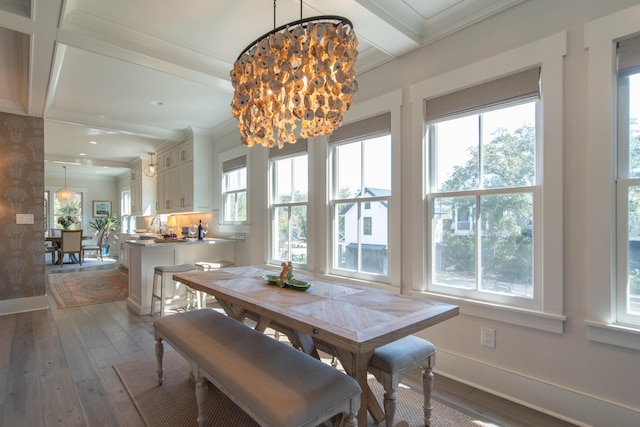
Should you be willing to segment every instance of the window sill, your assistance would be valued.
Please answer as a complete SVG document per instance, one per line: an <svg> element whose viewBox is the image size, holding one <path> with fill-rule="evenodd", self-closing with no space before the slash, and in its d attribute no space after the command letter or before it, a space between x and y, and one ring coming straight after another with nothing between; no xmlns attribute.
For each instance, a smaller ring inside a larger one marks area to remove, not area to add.
<svg viewBox="0 0 640 427"><path fill-rule="evenodd" d="M587 320L585 323L588 329L587 335L590 340L617 346L636 350L640 350L640 329L636 328Z"/></svg>
<svg viewBox="0 0 640 427"><path fill-rule="evenodd" d="M459 306L460 310L460 314L498 321L515 325L558 334L563 334L566 316L542 312L471 300L447 296L425 292L412 292L412 294L426 296L435 300Z"/></svg>

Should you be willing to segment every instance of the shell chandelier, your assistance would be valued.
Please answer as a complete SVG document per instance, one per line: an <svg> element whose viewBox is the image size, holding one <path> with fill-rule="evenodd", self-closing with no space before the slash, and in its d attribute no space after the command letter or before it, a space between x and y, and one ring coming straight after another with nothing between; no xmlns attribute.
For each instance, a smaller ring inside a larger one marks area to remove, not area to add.
<svg viewBox="0 0 640 427"><path fill-rule="evenodd" d="M355 62L357 58L358 41L351 21L340 16L318 16L299 20L274 29L251 44L239 55L230 74L235 91L231 106L233 115L237 120L242 141L249 147L259 144L270 148L276 145L281 148L287 143L295 143L298 137L307 138L328 134L341 125L344 114L351 105L353 94L357 89ZM275 24L275 4L274 0L274 28ZM300 12L302 17L302 2Z"/></svg>

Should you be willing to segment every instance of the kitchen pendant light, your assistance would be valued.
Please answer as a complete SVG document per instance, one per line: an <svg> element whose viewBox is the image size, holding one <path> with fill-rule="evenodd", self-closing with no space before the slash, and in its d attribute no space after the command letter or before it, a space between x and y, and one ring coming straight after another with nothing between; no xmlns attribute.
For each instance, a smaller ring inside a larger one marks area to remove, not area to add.
<svg viewBox="0 0 640 427"><path fill-rule="evenodd" d="M66 203L74 199L75 197L75 192L67 187L66 171L67 167L63 165L63 167L65 171L65 183L64 188L57 190L55 194L56 194L56 198L60 201L64 203Z"/></svg>
<svg viewBox="0 0 640 427"><path fill-rule="evenodd" d="M152 152L147 153L151 156L151 160L150 164L146 165L143 170L143 172L146 176L151 177L155 177L157 173L157 164L154 163L154 153Z"/></svg>
<svg viewBox="0 0 640 427"><path fill-rule="evenodd" d="M276 4L274 0L274 29L251 44L238 57L231 72L234 95L232 102L232 114L238 121L238 127L243 143L250 147L256 144L271 148L276 145L281 148L287 143L295 143L298 138L308 138L331 133L342 124L344 114L351 105L353 93L357 90L355 63L358 43L351 21L339 16L319 16L302 19L302 0L300 4L300 20L276 28Z"/></svg>

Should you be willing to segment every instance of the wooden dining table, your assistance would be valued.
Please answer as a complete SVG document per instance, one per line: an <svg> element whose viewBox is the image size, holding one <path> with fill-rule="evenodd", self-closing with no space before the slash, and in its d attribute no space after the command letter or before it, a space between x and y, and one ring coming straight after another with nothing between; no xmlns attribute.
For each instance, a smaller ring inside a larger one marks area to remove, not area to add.
<svg viewBox="0 0 640 427"><path fill-rule="evenodd" d="M367 409L378 424L384 419L384 413L367 384L367 372L371 357L376 348L427 328L457 315L459 311L457 306L439 302L426 298L409 296L341 282L337 280L295 275L295 279L311 283L309 290L303 291L270 285L263 278L264 274L275 275L279 272L258 267L248 266L177 274L173 276L175 280L197 290L214 296L227 314L241 321L252 317L256 322L256 329L264 331L268 326L286 334L294 345L309 354L319 357L318 350L326 351L337 357L346 373L355 378L363 390L358 420L359 425L367 426Z"/></svg>

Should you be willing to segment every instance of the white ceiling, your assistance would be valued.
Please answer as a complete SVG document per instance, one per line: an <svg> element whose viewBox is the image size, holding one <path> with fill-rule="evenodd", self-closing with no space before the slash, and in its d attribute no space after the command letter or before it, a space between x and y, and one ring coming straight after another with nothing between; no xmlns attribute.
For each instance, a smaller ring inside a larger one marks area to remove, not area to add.
<svg viewBox="0 0 640 427"><path fill-rule="evenodd" d="M45 168L59 167L54 161L79 163L83 166L69 166L68 174L97 173L113 176L123 173L129 162L137 157L144 157L166 141L182 141L186 129L214 134L233 128L236 124L230 113L232 90L228 75L237 56L248 44L273 28L273 2L265 0L11 0L0 0L0 111L45 118ZM526 0L304 0L303 17L322 15L341 15L352 20L360 43L357 70L361 73ZM280 0L277 4L276 22L278 26L300 18L300 1Z"/></svg>

